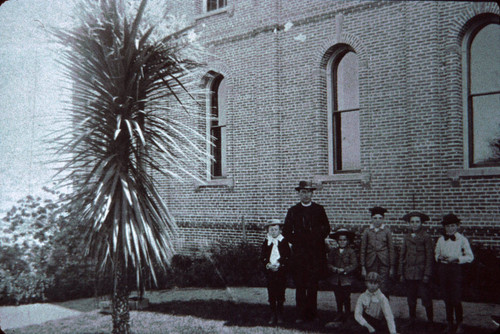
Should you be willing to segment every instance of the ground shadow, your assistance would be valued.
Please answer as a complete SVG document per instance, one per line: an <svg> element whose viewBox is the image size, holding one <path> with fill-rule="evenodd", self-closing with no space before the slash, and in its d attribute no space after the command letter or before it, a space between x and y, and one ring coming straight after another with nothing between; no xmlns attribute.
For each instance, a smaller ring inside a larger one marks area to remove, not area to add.
<svg viewBox="0 0 500 334"><path fill-rule="evenodd" d="M246 327L267 326L272 327L267 323L270 315L268 306L262 304L238 303L230 301L218 300L192 300L190 301L176 301L152 304L144 311L155 312L174 315L188 315L204 319L224 321L226 326L237 326ZM334 316L334 312L321 310L318 312L319 320L318 322L299 324L295 324L295 307L287 306L284 311L285 315L285 323L279 327L309 332L346 334L353 333L363 333L363 328L359 327L353 318L350 319L335 329L329 328L325 328L325 324L330 321ZM408 321L405 319L395 319L399 334L423 334L442 333L445 327L444 324L436 323L430 328L423 322L418 322L410 328L404 328ZM478 334L491 334L489 329L468 326L465 333Z"/></svg>

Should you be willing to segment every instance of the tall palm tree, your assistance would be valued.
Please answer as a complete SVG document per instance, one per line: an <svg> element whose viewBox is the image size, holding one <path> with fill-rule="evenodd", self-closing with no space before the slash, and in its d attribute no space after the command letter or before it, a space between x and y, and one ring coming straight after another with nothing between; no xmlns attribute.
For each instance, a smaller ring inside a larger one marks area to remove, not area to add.
<svg viewBox="0 0 500 334"><path fill-rule="evenodd" d="M61 62L72 85L72 101L68 108L73 126L58 138L59 153L65 154L65 166L61 168L74 187L71 204L76 206L81 219L88 224L85 239L88 252L96 257L101 268L111 268L113 280L113 333L126 333L130 332L128 299L129 295L128 274L135 271L138 285L142 282L145 268L150 270L151 277L156 281L153 265L168 263L173 253L172 240L176 232L176 224L163 202L152 177L153 172L180 178L186 175L197 178L192 162L206 161L204 150L200 149L205 144L203 136L193 127L176 118L178 105L185 109L184 118L194 117L196 113L188 111L195 100L189 92L188 83L199 63L190 57L196 55L187 29L164 35L153 22L146 20L146 0L142 0L134 11L127 7L134 3L124 0L82 0L77 12L77 23L74 28L54 29L54 36L65 48Z"/></svg>

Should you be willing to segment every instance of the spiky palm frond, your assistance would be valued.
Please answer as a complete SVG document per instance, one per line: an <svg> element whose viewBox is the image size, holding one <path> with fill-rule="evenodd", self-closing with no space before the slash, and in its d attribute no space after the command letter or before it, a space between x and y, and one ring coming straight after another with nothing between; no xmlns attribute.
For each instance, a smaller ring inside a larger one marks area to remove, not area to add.
<svg viewBox="0 0 500 334"><path fill-rule="evenodd" d="M60 43L67 47L61 62L72 85L73 101L68 110L74 126L56 140L61 146L60 152L68 157L64 168L76 188L71 201L80 204L80 216L89 224L86 238L89 250L96 255L103 267L111 260L122 259L127 267L134 267L139 281L144 267L152 268L155 261L168 262L173 254L172 239L176 232L176 224L162 200L150 175L152 171L179 178L185 175L198 178L193 167L196 163L208 159L202 147L205 139L196 129L175 118L175 110L180 106L188 111L195 101L189 93L188 83L199 63L185 56L190 45L185 30L167 35L157 41L150 38L155 28L142 20L146 6L146 0L141 1L134 18L127 17L124 0L85 0L79 11L80 23L72 30L55 30L54 35ZM195 112L185 115L195 118Z"/></svg>

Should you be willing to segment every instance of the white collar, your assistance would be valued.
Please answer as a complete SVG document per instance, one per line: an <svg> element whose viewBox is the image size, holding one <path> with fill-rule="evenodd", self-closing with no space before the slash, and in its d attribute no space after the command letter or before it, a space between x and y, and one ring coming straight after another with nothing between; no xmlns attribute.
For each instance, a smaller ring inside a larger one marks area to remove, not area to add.
<svg viewBox="0 0 500 334"><path fill-rule="evenodd" d="M308 207L312 205L312 201L310 202L308 203L310 204L305 204L301 202L300 202L302 206L307 207Z"/></svg>
<svg viewBox="0 0 500 334"><path fill-rule="evenodd" d="M379 287L375 292L371 293L373 292L370 292L367 288L366 293L371 297L378 297L380 294L381 292Z"/></svg>
<svg viewBox="0 0 500 334"><path fill-rule="evenodd" d="M377 229L379 230L383 230L385 228L385 224L383 224ZM370 224L370 229L377 230L373 224L374 223Z"/></svg>
<svg viewBox="0 0 500 334"><path fill-rule="evenodd" d="M421 228L419 231L415 232L412 231L410 234L411 237L415 237L421 235L423 233L423 229Z"/></svg>
<svg viewBox="0 0 500 334"><path fill-rule="evenodd" d="M268 234L267 236L268 246L274 243L275 239L277 242L281 242L284 238L282 234L281 233L278 237L274 238L272 237Z"/></svg>

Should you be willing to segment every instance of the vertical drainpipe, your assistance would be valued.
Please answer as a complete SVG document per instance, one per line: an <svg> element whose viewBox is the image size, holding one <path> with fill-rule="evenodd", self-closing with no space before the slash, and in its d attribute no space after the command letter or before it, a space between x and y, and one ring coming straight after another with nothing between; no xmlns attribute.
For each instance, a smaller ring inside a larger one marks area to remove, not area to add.
<svg viewBox="0 0 500 334"><path fill-rule="evenodd" d="M282 98L281 90L282 92L281 71L281 51L280 38L282 26L281 18L282 4L282 0L276 0L275 4L276 6L276 33L274 37L276 51L275 56L276 58L274 66L275 66L276 92L278 119L278 130L279 134L278 139L278 158L277 165L279 166L278 177L279 182L277 182L279 202L279 208L283 208L284 204L283 172L285 169L285 160L283 145L283 121L284 117L283 113L285 109L282 105Z"/></svg>

